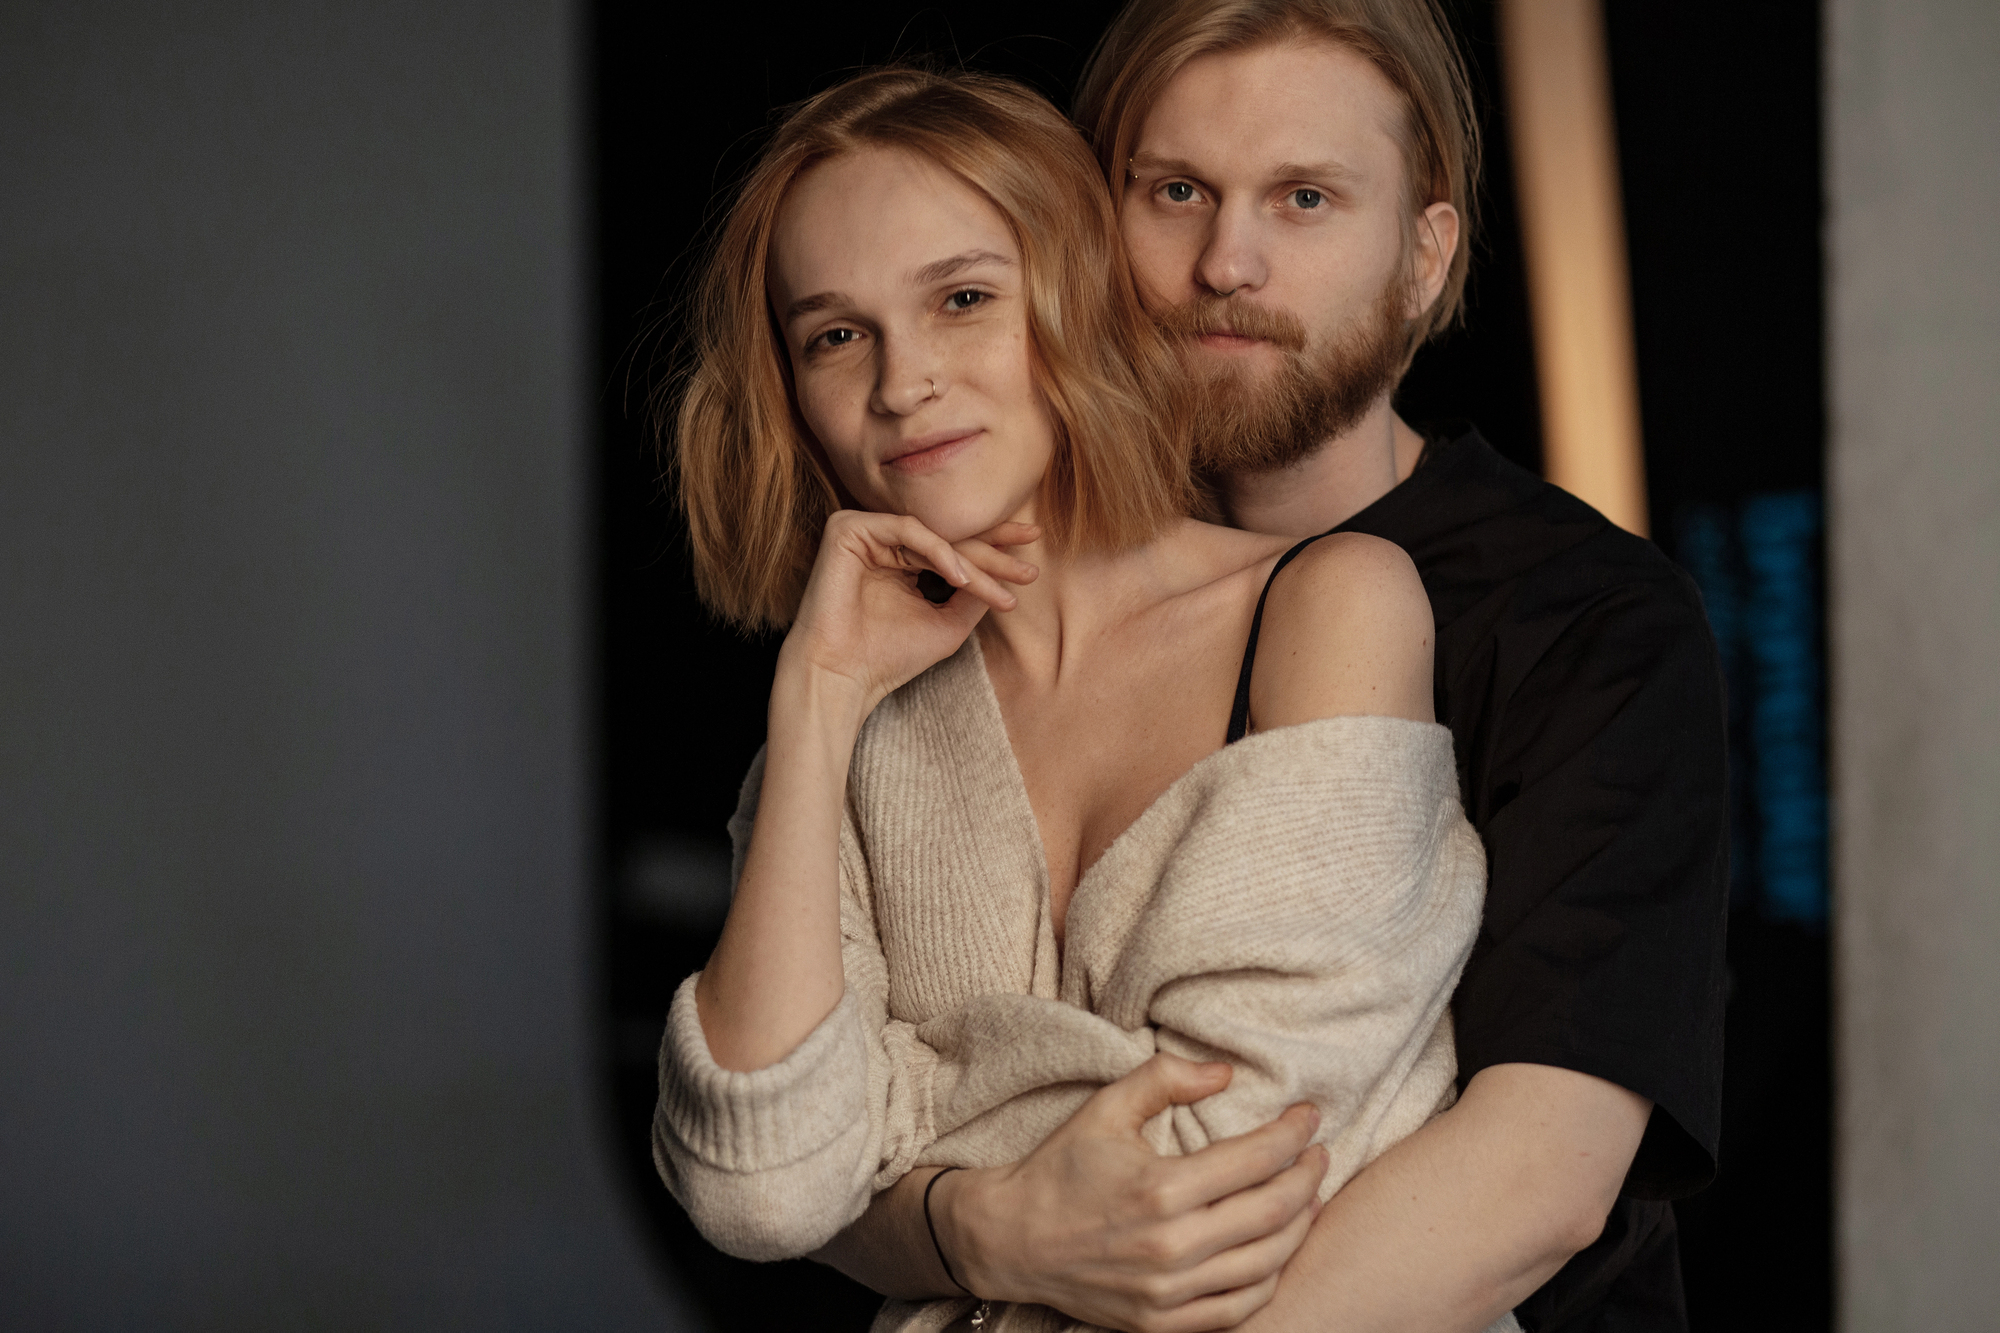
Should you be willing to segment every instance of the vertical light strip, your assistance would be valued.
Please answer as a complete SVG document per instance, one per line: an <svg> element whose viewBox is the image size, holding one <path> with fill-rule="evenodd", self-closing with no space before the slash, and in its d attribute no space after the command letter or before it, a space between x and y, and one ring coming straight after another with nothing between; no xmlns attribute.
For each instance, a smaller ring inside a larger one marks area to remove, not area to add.
<svg viewBox="0 0 2000 1333"><path fill-rule="evenodd" d="M1647 515L1629 281L1606 49L1600 0L1501 0L1499 12L1504 73L1524 243L1543 419L1545 476L1582 499L1631 532L1647 534Z"/></svg>

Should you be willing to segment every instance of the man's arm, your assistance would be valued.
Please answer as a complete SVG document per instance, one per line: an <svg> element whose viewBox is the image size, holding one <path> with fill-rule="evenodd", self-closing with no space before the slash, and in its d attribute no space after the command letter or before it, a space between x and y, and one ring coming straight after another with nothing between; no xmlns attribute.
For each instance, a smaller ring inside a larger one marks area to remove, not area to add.
<svg viewBox="0 0 2000 1333"><path fill-rule="evenodd" d="M1424 1333L1476 1333L1533 1293L1601 1232L1647 1125L1652 1103L1617 1085L1589 1075L1542 1065L1513 1064L1490 1067L1474 1076L1460 1101L1364 1169L1327 1203L1281 1278L1276 1296L1241 1326L1244 1333L1275 1333L1336 1328L1345 1333L1424 1329Z"/></svg>
<svg viewBox="0 0 2000 1333"><path fill-rule="evenodd" d="M1297 1105L1267 1126L1185 1157L1161 1158L1140 1137L1143 1123L1170 1104L1188 1104L1220 1091L1230 1081L1228 1065L1196 1065L1163 1053L1099 1092L1025 1160L1009 1167L946 1174L931 1195L932 1216L955 1275L982 1298L1041 1303L1105 1327L1154 1333L1197 1333L1234 1327L1276 1292L1279 1273L1307 1235L1327 1160L1324 1149L1305 1147L1319 1120L1313 1108ZM925 1221L922 1198L936 1171L923 1167L876 1196L864 1216L813 1257L887 1296L916 1300L961 1295L940 1264Z"/></svg>
<svg viewBox="0 0 2000 1333"><path fill-rule="evenodd" d="M1297 1110L1265 1129L1182 1158L1156 1158L1138 1135L1138 1125L1168 1101L1193 1101L1216 1090L1197 1067L1162 1056L1102 1092L1018 1167L950 1174L932 1197L941 1240L961 1277L983 1298L1040 1301L1079 1318L1135 1333L1186 1333L1239 1326L1255 1333L1324 1329L1476 1333L1530 1294L1599 1234L1648 1121L1650 1102L1612 1083L1568 1070L1525 1064L1494 1066L1475 1075L1460 1102L1365 1168L1326 1204L1299 1243L1324 1162L1315 1154L1286 1167L1312 1130ZM885 1295L917 1300L961 1294L938 1264L921 1209L928 1168L878 1195L867 1214L815 1257Z"/></svg>

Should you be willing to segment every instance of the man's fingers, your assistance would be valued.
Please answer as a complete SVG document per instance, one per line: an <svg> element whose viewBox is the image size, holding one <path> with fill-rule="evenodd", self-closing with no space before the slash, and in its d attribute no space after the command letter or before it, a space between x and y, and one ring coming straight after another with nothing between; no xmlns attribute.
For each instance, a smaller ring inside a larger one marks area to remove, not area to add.
<svg viewBox="0 0 2000 1333"><path fill-rule="evenodd" d="M1235 1328L1271 1300L1277 1289L1279 1277L1274 1273L1261 1281L1199 1298L1148 1319L1144 1326L1155 1333L1212 1333Z"/></svg>
<svg viewBox="0 0 2000 1333"><path fill-rule="evenodd" d="M1184 1251L1196 1264L1207 1262L1210 1257L1261 1241L1312 1220L1314 1202L1329 1161L1325 1149L1314 1146L1302 1152L1295 1163L1261 1184L1233 1193L1180 1221Z"/></svg>
<svg viewBox="0 0 2000 1333"><path fill-rule="evenodd" d="M1188 1293L1191 1297L1256 1281L1282 1267L1305 1238L1316 1215L1317 1183L1324 1173L1324 1150L1314 1149L1302 1156L1306 1159L1267 1186L1223 1202L1233 1210L1219 1221L1215 1237L1242 1237L1232 1243L1217 1247L1189 1269L1198 1280Z"/></svg>
<svg viewBox="0 0 2000 1333"><path fill-rule="evenodd" d="M1191 1103L1221 1091L1228 1084L1232 1070L1226 1063L1199 1064L1168 1054L1156 1054L1132 1072L1096 1092L1082 1112L1104 1119L1117 1128L1135 1133L1151 1118L1171 1105Z"/></svg>
<svg viewBox="0 0 2000 1333"><path fill-rule="evenodd" d="M1318 1125L1318 1111L1304 1103L1294 1105L1274 1121L1238 1137L1219 1141L1186 1157L1164 1161L1161 1169L1170 1175L1171 1211L1185 1210L1208 1205L1271 1180L1298 1158Z"/></svg>

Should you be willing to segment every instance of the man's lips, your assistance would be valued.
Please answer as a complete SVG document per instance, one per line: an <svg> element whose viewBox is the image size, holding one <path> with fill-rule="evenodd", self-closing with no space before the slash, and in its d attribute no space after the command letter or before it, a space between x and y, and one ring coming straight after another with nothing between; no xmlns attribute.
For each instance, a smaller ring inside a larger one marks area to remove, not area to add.
<svg viewBox="0 0 2000 1333"><path fill-rule="evenodd" d="M1253 347L1265 343L1265 339L1225 330L1212 330L1198 335L1196 340L1204 346L1220 349L1241 349Z"/></svg>
<svg viewBox="0 0 2000 1333"><path fill-rule="evenodd" d="M883 466L908 475L919 475L937 470L984 432L979 428L936 431L899 443L883 461Z"/></svg>

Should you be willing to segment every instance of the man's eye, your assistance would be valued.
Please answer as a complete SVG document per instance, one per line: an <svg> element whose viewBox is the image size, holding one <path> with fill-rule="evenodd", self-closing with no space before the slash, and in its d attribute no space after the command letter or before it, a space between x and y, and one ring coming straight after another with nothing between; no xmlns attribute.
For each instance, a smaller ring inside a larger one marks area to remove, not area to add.
<svg viewBox="0 0 2000 1333"><path fill-rule="evenodd" d="M1301 188L1292 192L1292 199L1295 205L1302 209L1315 209L1323 202L1323 195L1319 191L1308 188Z"/></svg>
<svg viewBox="0 0 2000 1333"><path fill-rule="evenodd" d="M977 290L969 289L954 293L947 298L947 307L955 312L972 308L988 299L987 294Z"/></svg>
<svg viewBox="0 0 2000 1333"><path fill-rule="evenodd" d="M1173 182L1164 187L1164 193L1171 202L1180 203L1190 202L1194 198L1195 192L1194 188L1191 184L1184 182Z"/></svg>

